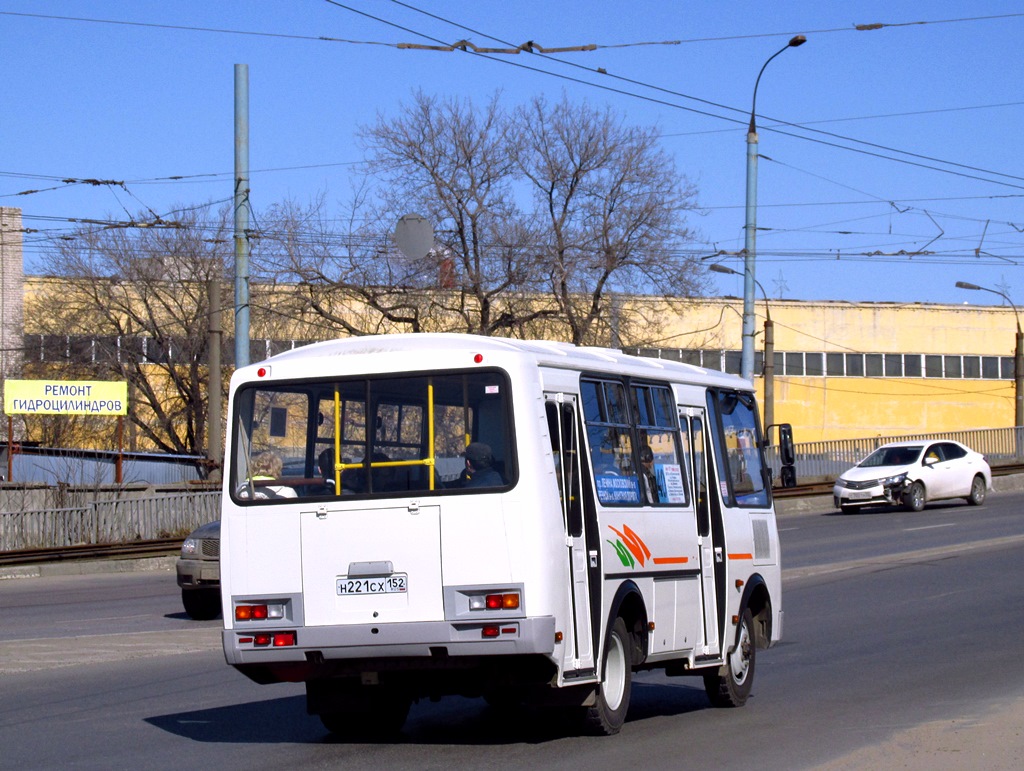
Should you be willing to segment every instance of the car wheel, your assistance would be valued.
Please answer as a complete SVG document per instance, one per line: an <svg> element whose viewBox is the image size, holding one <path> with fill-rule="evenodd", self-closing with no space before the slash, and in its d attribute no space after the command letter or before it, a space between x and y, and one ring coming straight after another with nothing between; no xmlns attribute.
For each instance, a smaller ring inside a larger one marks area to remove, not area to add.
<svg viewBox="0 0 1024 771"><path fill-rule="evenodd" d="M972 482L970 494L967 498L967 502L971 505L976 506L982 505L985 499L987 491L985 481L983 476L979 474L975 476Z"/></svg>
<svg viewBox="0 0 1024 771"><path fill-rule="evenodd" d="M584 708L584 726L586 731L593 735L612 735L618 732L624 724L630 701L632 664L631 657L631 638L622 617L616 619L609 632L604 656L603 671L594 706Z"/></svg>
<svg viewBox="0 0 1024 771"><path fill-rule="evenodd" d="M922 483L918 481L913 483L903 495L903 503L909 511L919 512L923 510L925 503L925 489Z"/></svg>
<svg viewBox="0 0 1024 771"><path fill-rule="evenodd" d="M195 620L210 620L218 617L221 613L221 600L219 590L211 589L186 589L182 588L181 593L183 606L186 613Z"/></svg>
<svg viewBox="0 0 1024 771"><path fill-rule="evenodd" d="M712 673L703 675L705 690L712 704L716 707L740 707L745 703L750 693L755 670L756 648L752 615L748 607L743 612L737 632L736 644L727 656L725 665Z"/></svg>

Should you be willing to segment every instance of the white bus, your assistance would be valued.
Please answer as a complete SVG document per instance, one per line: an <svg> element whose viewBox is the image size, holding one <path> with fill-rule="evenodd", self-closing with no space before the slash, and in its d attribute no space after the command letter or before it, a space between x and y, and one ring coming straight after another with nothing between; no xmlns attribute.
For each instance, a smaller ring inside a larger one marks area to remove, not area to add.
<svg viewBox="0 0 1024 771"><path fill-rule="evenodd" d="M633 672L649 669L701 677L714 705L740 706L751 691L756 649L772 646L782 634L779 542L757 408L751 386L741 378L676 362L630 356L615 350L454 334L419 334L353 338L310 345L238 370L232 379L221 537L223 644L227 662L258 683L306 682L307 706L332 733L359 735L398 731L413 701L458 693L495 702L554 705L579 717L582 731L617 733L627 714ZM792 457L791 434L786 426L780 454Z"/></svg>

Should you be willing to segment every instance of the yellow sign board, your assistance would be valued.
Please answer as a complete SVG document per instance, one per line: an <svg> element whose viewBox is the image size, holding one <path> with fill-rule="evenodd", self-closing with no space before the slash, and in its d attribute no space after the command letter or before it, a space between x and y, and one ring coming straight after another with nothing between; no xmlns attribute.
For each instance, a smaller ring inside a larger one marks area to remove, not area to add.
<svg viewBox="0 0 1024 771"><path fill-rule="evenodd" d="M73 414L96 415L127 415L127 382L91 381L6 380L4 384L4 410L6 414Z"/></svg>

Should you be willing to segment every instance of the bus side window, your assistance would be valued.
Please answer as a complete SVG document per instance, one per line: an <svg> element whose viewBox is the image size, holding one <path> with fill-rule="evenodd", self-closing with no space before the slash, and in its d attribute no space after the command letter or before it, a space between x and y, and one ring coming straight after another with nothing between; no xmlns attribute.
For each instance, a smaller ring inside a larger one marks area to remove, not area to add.
<svg viewBox="0 0 1024 771"><path fill-rule="evenodd" d="M692 434L690 438L693 462L693 475L699 535L706 536L710 534L710 513L708 495L708 477L705 459L705 441L703 421L700 417L694 417L691 422Z"/></svg>
<svg viewBox="0 0 1024 771"><path fill-rule="evenodd" d="M567 533L574 537L582 536L583 522L582 517L577 425L574 407L571 403L562 404L560 409L556 402L550 401L546 403L546 413L560 499Z"/></svg>

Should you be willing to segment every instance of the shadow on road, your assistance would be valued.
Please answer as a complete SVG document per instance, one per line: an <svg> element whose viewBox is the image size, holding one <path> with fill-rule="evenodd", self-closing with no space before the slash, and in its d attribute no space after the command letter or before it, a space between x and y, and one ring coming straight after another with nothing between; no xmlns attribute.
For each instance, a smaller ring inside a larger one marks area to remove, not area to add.
<svg viewBox="0 0 1024 771"><path fill-rule="evenodd" d="M413 706L404 728L390 743L436 745L501 745L515 743L542 743L565 738L576 734L574 722L557 710L528 708L494 708L481 699L447 697L438 702L423 700ZM360 743L334 737L323 728L318 718L306 714L305 697L300 695L201 710L146 717L145 722L164 731L198 742L237 743ZM670 716L711 708L702 688L672 684L635 682L627 723Z"/></svg>

